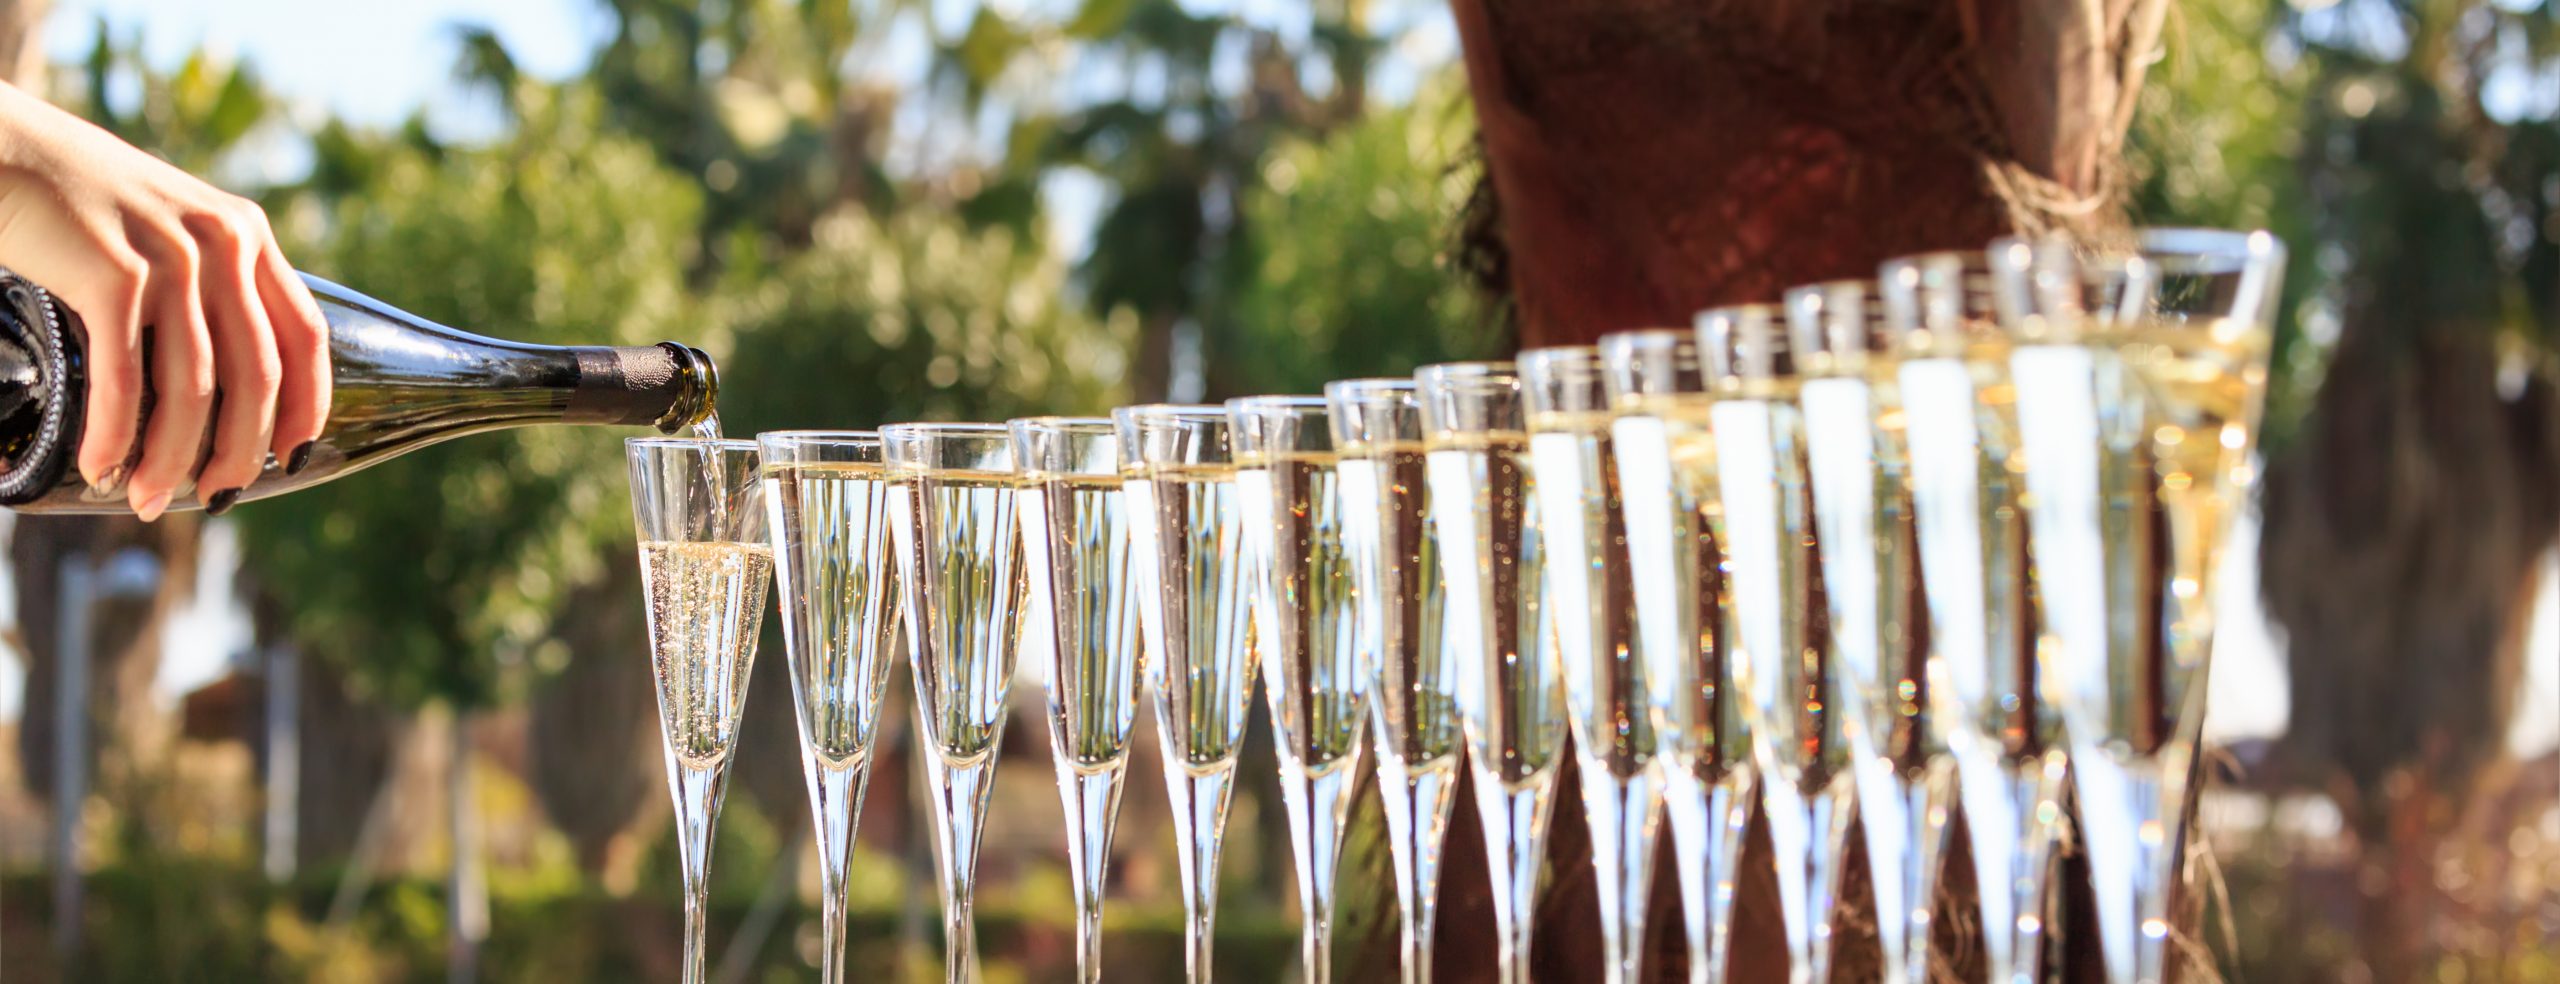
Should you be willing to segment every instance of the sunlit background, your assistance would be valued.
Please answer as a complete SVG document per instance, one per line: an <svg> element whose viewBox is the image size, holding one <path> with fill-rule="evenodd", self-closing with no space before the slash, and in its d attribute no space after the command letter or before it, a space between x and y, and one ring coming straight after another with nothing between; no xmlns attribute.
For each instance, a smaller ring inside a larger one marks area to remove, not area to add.
<svg viewBox="0 0 2560 984"><path fill-rule="evenodd" d="M1454 238L1478 169L1453 26L1433 0L969 0L497 2L493 0L80 0L57 4L44 28L54 99L268 204L299 265L424 315L501 336L558 342L693 341L719 356L730 431L1100 410L1143 394L1186 399L1279 391L1508 349L1503 313L1471 290ZM672 979L677 908L621 479L610 434L559 433L475 439L222 520L29 540L32 523L0 513L15 564L0 565L0 734L15 736L0 765L0 961L47 953L49 809L26 765L52 754L26 651L61 628L18 611L27 564L132 551L168 579L98 632L99 689L131 706L102 722L85 831L93 979L260 976L369 979L442 973L454 862L445 804L456 776L474 792L491 922L479 957L490 979ZM2291 159L2318 122L2394 111L2391 66L2412 57L2400 7L2376 2L2274 4L2197 0L2137 124L2145 219L2275 227L2297 241L2273 443L2303 414L2338 325L2345 230ZM716 861L720 979L803 979L814 946L814 878L781 678L762 671ZM1073 962L1063 847L1041 730L1016 722L991 833L981 910L994 980L1055 979ZM936 956L928 855L903 743L884 758L858 839L856 950L924 978ZM2288 672L2325 672L2261 614L2254 515L2225 564L2207 738L2245 758L2287 733ZM1175 875L1151 739L1143 739L1116 861L1110 953L1134 980L1171 979L1179 960ZM1222 950L1235 980L1293 979L1296 915L1273 789L1248 783L1227 871ZM2309 866L2344 835L2338 809L2301 787L2269 795L2244 783L2217 789L2204 808L2216 843ZM2505 759L2560 770L2560 558L2541 561ZM2480 97L2495 126L2543 133L2560 111L2560 57L2491 39ZM2224 963L2321 980L2316 943L2265 956L2244 940ZM2519 826L2560 857L2560 802ZM1347 866L1384 867L1383 846L1356 838ZM2244 928L2299 927L2298 917L2242 913ZM267 764L278 747L300 756L289 786ZM1270 774L1267 738L1246 765Z"/></svg>

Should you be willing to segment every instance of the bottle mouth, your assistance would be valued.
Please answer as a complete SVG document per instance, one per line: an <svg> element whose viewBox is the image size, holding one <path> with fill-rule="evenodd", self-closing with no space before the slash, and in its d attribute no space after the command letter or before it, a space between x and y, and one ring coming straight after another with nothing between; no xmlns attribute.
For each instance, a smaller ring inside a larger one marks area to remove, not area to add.
<svg viewBox="0 0 2560 984"><path fill-rule="evenodd" d="M17 506L39 499L58 485L68 468L85 409L72 380L81 355L76 316L55 303L47 291L4 269L0 269L0 432L10 435L0 446L0 505Z"/></svg>
<svg viewBox="0 0 2560 984"><path fill-rule="evenodd" d="M670 341L659 343L659 347L669 352L676 364L680 376L692 383L683 387L665 415L655 422L656 429L665 434L675 434L712 415L716 410L718 385L716 365L709 355L698 348Z"/></svg>

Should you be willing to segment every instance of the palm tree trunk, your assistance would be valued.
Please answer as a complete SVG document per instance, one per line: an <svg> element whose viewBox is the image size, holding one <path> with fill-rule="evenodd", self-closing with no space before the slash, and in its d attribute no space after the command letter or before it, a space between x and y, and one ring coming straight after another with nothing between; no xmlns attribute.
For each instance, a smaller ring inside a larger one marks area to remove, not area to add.
<svg viewBox="0 0 2560 984"><path fill-rule="evenodd" d="M1589 341L1614 330L1687 324L1695 311L1718 304L1774 300L1787 286L1831 278L1868 276L1889 257L1942 248L1975 248L2009 231L2106 228L2123 222L2118 196L2121 149L2145 66L2156 45L2166 0L1964 0L1948 3L1789 0L1453 0L1496 207L1477 211L1498 219L1469 233L1470 268L1500 272L1524 347ZM1776 909L1773 896L1738 904L1733 980L1784 979L1775 928L1753 917ZM1598 937L1574 920L1549 920L1535 945L1543 965L1596 966ZM1484 876L1466 852L1453 850L1443 911L1446 925L1490 919L1466 884ZM1574 837L1560 828L1549 849L1554 872L1581 870ZM1746 880L1744 896L1775 891ZM1579 815L1573 802L1561 802L1558 818ZM1669 913L1655 913L1652 926L1676 925ZM1588 890L1560 877L1557 892ZM1660 979L1678 957L1654 961ZM1866 979L1844 963L1841 980Z"/></svg>

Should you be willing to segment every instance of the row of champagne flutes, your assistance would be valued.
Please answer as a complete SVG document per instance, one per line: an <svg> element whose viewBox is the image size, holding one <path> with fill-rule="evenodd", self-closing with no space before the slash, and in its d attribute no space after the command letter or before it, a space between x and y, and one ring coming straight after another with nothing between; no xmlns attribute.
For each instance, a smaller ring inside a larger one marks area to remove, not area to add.
<svg viewBox="0 0 2560 984"><path fill-rule="evenodd" d="M1968 817L1991 981L2028 979L2039 949L2048 859L2067 781L2076 794L2111 980L2158 981L2167 955L2166 907L2201 709L2210 580L2221 532L2249 481L2250 429L2283 250L2266 234L2151 229L2114 244L2021 240L1888 262L1877 279L1798 287L1783 302L1703 311L1693 330L1635 331L1503 362L1428 366L1411 378L1334 382L1323 395L1120 409L1112 416L762 434L757 442L632 441L632 479L689 896L697 918L701 875L770 565L777 580L824 871L827 979L838 980L844 870L887 672L909 650L934 797L952 980L974 975L969 892L1017 652L1041 667L1075 889L1083 977L1097 980L1105 863L1142 689L1153 692L1180 852L1189 977L1208 980L1219 848L1257 675L1270 706L1297 865L1308 975L1325 980L1335 858L1353 784L1373 743L1403 911L1404 978L1427 980L1438 869L1461 764L1471 770L1492 872L1504 978L1525 981L1541 859L1563 750L1578 753L1611 981L1640 979L1652 855L1666 821L1678 859L1693 981L1722 978L1742 831L1757 807L1771 830L1793 980L1822 980L1847 832L1864 829L1889 981L1927 980L1930 909L1949 815ZM691 918L688 966L699 968L699 921Z"/></svg>

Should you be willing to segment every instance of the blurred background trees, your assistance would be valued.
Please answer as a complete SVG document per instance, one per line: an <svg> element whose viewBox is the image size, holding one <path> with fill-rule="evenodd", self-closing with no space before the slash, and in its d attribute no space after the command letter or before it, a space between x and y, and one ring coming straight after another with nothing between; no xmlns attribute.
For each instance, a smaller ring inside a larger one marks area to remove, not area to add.
<svg viewBox="0 0 2560 984"><path fill-rule="evenodd" d="M52 67L51 95L118 133L267 202L300 266L434 319L527 341L699 343L720 359L728 431L1101 410L1131 400L1310 391L1322 381L1510 350L1509 302L1470 288L1502 262L1459 240L1484 172L1446 8L1433 0L1025 0L567 0L592 11L594 48L574 72L533 72L493 29L452 26L479 123L363 125L293 105L227 58L146 59L139 34L101 23L85 58ZM2139 221L2272 227L2296 247L2269 422L2263 570L2295 667L2284 751L2247 757L2249 789L2338 805L2350 861L2274 836L2228 851L2239 936L2211 941L2248 980L2403 979L2452 965L2479 979L2560 979L2560 960L2493 962L2559 930L2560 832L2517 838L2504 855L2460 852L2497 822L2460 809L2531 785L2503 743L2527 656L2516 623L2560 512L2560 218L2560 16L2548 0L2192 0L2172 6L2118 180ZM455 443L226 519L241 561L198 578L207 524L24 519L11 544L20 646L30 664L16 785L48 793L55 572L65 555L141 548L163 571L159 594L95 612L100 785L83 979L428 977L445 969L458 866L446 812L469 792L494 913L480 959L495 979L672 977L676 900L618 452L610 434L524 432ZM740 783L723 826L715 938L742 974L801 974L796 843L805 836L776 645L766 647ZM980 912L999 971L1043 980L1073 957L1039 729L1020 727ZM929 881L913 869L903 747L876 778L856 865L861 961L931 967ZM1294 952L1283 836L1240 803L1237 838L1272 850L1230 852L1223 969L1238 980L1285 977ZM1180 955L1156 792L1137 778L1110 924L1129 979L1169 979ZM297 654L296 875L261 879L262 687ZM164 652L199 644L171 620L203 604L254 610L257 630L226 685L171 709L145 698ZM13 971L74 966L44 946L45 900L0 776L0 947ZM1873 216L1843 212L1758 244L1815 266ZM1681 232L1720 254L1681 277L1731 274L1733 227L1711 223ZM1968 245L1972 226L1912 222L1890 230L1916 247ZM41 19L47 3L0 0L0 55ZM1571 289L1606 313L1630 296L1594 279ZM1800 98L1863 106L1881 90L1842 85ZM1743 71L1731 108L1750 110L1769 84ZM2341 914L2315 904L2333 888L2363 901ZM1910 136L1925 121L1891 117L1878 132ZM1726 132L1666 133L1705 146Z"/></svg>

